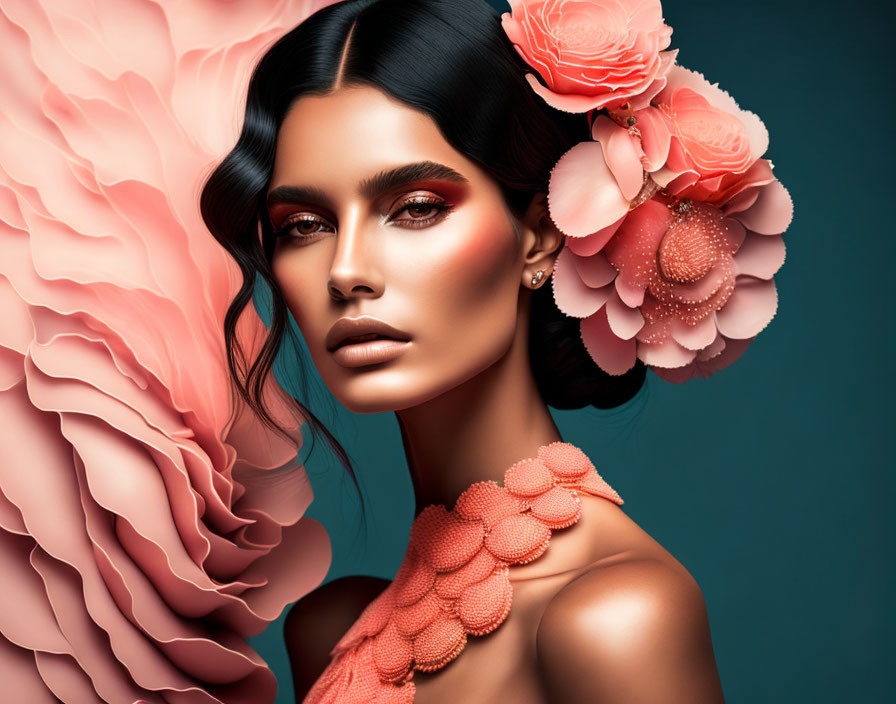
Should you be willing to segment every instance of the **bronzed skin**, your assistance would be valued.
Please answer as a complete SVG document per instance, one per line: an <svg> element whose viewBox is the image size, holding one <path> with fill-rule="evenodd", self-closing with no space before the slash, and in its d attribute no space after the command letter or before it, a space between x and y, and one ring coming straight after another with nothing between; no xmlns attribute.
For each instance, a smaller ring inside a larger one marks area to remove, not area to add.
<svg viewBox="0 0 896 704"><path fill-rule="evenodd" d="M561 437L534 383L527 351L528 319L533 274L540 269L549 275L563 239L547 215L544 194L539 194L519 222L507 210L498 187L485 171L451 147L430 117L369 86L338 85L329 95L300 97L287 115L279 134L270 193L283 186L319 188L326 200L270 203L269 214L274 227L293 225L274 250L273 270L325 384L348 409L361 413L394 411L398 417L419 508L434 502L451 506L466 486L485 479L501 482L506 467ZM722 701L703 598L694 580L680 564L608 500L584 496L582 521L572 530L555 532L550 550L540 560L511 570L515 604L506 622L491 636L472 638L458 660L435 674L415 673L418 704L437 702L579 702L715 704ZM384 583L368 578L348 578L326 586L299 602L288 616L286 632L299 701L325 665L329 649ZM336 319L363 315L376 317L410 334L411 342L399 357L384 363L346 369L335 362L323 340ZM394 186L383 192L362 192L361 183L385 171L421 161L447 166L462 177L462 182L439 177ZM418 202L422 198L447 207L445 211ZM294 219L314 220L297 226Z"/></svg>

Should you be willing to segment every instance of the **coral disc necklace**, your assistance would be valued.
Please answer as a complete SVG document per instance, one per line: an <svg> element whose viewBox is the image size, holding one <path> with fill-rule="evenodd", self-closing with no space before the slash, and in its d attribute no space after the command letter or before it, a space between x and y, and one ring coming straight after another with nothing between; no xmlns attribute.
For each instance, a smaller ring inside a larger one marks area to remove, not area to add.
<svg viewBox="0 0 896 704"><path fill-rule="evenodd" d="M415 698L414 671L436 671L461 654L470 635L483 636L497 629L508 615L513 601L508 568L533 561L546 552L553 531L576 524L581 515L580 492L603 497L621 505L624 501L601 477L590 460L579 448L563 441L540 446L535 457L518 461L505 471L503 487L492 481L475 482L460 495L452 511L439 504L426 507L413 521L407 553L392 583L370 604L331 651L332 660L304 699L304 704L410 704Z"/></svg>

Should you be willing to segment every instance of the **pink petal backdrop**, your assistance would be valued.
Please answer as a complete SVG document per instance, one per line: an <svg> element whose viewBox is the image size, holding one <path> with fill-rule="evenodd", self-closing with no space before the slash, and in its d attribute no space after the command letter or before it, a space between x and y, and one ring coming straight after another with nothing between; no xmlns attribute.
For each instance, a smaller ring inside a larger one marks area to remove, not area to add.
<svg viewBox="0 0 896 704"><path fill-rule="evenodd" d="M244 639L259 633L289 604L322 582L331 560L329 539L319 523L303 515L313 496L303 466L283 474L264 471L293 463L295 449L242 408L233 424L222 328L225 311L239 286L239 270L204 227L197 199L203 178L236 141L250 68L272 42L327 2L306 0L46 2L4 0L0 5L0 311L0 568L4 593L0 608L0 674L6 702L273 702L276 692L275 676ZM251 306L240 322L240 338L254 355L263 339L264 326ZM267 394L282 421L291 420L274 383Z"/></svg>

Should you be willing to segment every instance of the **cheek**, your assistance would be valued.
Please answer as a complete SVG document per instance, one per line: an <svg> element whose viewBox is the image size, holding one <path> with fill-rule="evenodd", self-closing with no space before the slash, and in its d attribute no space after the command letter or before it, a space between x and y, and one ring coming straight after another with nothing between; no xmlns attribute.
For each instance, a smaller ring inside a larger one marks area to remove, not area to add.
<svg viewBox="0 0 896 704"><path fill-rule="evenodd" d="M515 314L519 291L519 248L510 224L505 218L498 216L481 217L473 213L455 219L441 228L431 246L407 248L406 252L413 250L414 254L405 256L404 275L413 278L407 290L415 295L416 321L428 338L452 348L470 344L471 340L487 331L495 333L507 326L515 327Z"/></svg>
<svg viewBox="0 0 896 704"><path fill-rule="evenodd" d="M326 334L326 328L322 331L317 329L325 322L321 312L321 306L327 306L320 293L321 287L326 294L326 284L318 281L320 274L319 266L324 266L323 262L315 263L309 253L296 250L278 253L273 259L271 268L274 276L282 290L285 302L309 344L313 344L316 337L321 337Z"/></svg>

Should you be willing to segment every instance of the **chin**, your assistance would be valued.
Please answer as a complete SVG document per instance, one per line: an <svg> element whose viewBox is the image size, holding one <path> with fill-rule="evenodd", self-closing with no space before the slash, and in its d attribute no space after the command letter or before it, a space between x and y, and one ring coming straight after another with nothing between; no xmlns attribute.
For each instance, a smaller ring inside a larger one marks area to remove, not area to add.
<svg viewBox="0 0 896 704"><path fill-rule="evenodd" d="M368 414L398 411L424 403L440 393L442 389L432 389L430 385L421 384L421 380L400 370L383 368L356 372L351 379L342 378L336 383L326 385L340 403L353 413Z"/></svg>

